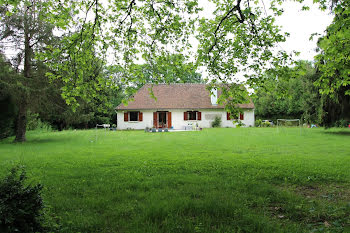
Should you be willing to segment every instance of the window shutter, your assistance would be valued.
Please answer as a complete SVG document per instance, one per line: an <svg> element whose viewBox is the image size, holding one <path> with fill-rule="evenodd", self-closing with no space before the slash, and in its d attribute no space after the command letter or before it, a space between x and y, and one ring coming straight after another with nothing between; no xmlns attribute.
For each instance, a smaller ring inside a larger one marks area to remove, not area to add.
<svg viewBox="0 0 350 233"><path fill-rule="evenodd" d="M185 121L188 120L188 112L184 112L184 119Z"/></svg>
<svg viewBox="0 0 350 233"><path fill-rule="evenodd" d="M229 111L228 113L227 111L227 120L231 120L230 115Z"/></svg>
<svg viewBox="0 0 350 233"><path fill-rule="evenodd" d="M197 112L197 120L199 120L200 122L201 118L201 112Z"/></svg>
<svg viewBox="0 0 350 233"><path fill-rule="evenodd" d="M244 120L244 113L240 113L240 120Z"/></svg>
<svg viewBox="0 0 350 233"><path fill-rule="evenodd" d="M171 128L172 127L171 120L171 112L168 112L168 128Z"/></svg>
<svg viewBox="0 0 350 233"><path fill-rule="evenodd" d="M128 112L125 112L124 115L124 121L127 122L128 120L128 114L129 116Z"/></svg>
<svg viewBox="0 0 350 233"><path fill-rule="evenodd" d="M153 127L157 128L157 112L154 112L153 115Z"/></svg>
<svg viewBox="0 0 350 233"><path fill-rule="evenodd" d="M139 121L143 121L143 113L141 112L139 112Z"/></svg>

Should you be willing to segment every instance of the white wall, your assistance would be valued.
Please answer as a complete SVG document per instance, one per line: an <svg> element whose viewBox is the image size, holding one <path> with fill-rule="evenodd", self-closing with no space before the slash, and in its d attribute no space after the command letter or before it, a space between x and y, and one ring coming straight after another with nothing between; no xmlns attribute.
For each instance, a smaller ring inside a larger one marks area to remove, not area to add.
<svg viewBox="0 0 350 233"><path fill-rule="evenodd" d="M194 124L198 123L199 127L204 128L211 128L211 122L214 120L215 116L220 116L222 120L221 127L236 127L232 120L227 120L227 114L225 110L213 109L169 109L161 111L168 111L172 113L172 125L174 129L182 129L190 123L194 123ZM157 110L142 110L143 114L143 122L124 122L124 111L117 111L117 129L144 129L147 127L153 127L153 113ZM254 126L255 118L253 109L248 109L244 111L244 119L242 122L247 126ZM198 121L194 121L190 120L184 121L184 111L200 111L202 120Z"/></svg>
<svg viewBox="0 0 350 233"><path fill-rule="evenodd" d="M153 112L155 111L147 110L143 110L141 111L143 114L143 121L141 122L135 122L127 121L129 122L124 122L124 111L117 111L117 129L129 129L127 128L134 129L144 129L147 127L151 128L152 126L153 128Z"/></svg>

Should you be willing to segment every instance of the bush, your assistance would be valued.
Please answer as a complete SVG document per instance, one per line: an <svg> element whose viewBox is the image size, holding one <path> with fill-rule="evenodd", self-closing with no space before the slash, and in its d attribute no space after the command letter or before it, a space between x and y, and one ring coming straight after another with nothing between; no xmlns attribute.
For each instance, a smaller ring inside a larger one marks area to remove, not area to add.
<svg viewBox="0 0 350 233"><path fill-rule="evenodd" d="M220 127L221 127L221 118L218 116L216 116L214 120L211 124L211 125L213 128Z"/></svg>
<svg viewBox="0 0 350 233"><path fill-rule="evenodd" d="M44 122L43 123L39 117L39 114L35 113L30 113L32 112L28 111L27 116L27 130L31 130L44 131L48 132L52 131L52 127L48 123Z"/></svg>
<svg viewBox="0 0 350 233"><path fill-rule="evenodd" d="M42 186L38 184L34 186L24 185L27 178L24 168L17 166L11 170L9 175L0 181L0 232L41 232L49 230L51 224L47 220L44 215L44 206L41 194Z"/></svg>
<svg viewBox="0 0 350 233"><path fill-rule="evenodd" d="M267 121L263 122L261 126L264 127L270 127L271 125L271 123Z"/></svg>
<svg viewBox="0 0 350 233"><path fill-rule="evenodd" d="M15 129L16 109L15 105L12 100L10 96L8 96L2 97L0 92L0 110L1 108L0 115L0 139L6 138L15 134Z"/></svg>
<svg viewBox="0 0 350 233"><path fill-rule="evenodd" d="M263 120L259 119L255 121L255 126L257 127L261 127L262 125L262 121Z"/></svg>
<svg viewBox="0 0 350 233"><path fill-rule="evenodd" d="M238 128L246 125L240 120L238 120L237 123L236 127L238 127Z"/></svg>
<svg viewBox="0 0 350 233"><path fill-rule="evenodd" d="M348 127L348 123L349 125L348 121L347 121L343 119L339 120L335 122L335 127L340 127L341 128Z"/></svg>

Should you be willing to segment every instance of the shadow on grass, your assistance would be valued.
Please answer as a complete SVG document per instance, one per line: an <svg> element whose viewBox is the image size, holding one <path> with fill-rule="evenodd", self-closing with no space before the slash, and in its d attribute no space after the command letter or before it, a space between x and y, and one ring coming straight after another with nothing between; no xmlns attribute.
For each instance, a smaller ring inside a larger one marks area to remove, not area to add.
<svg viewBox="0 0 350 233"><path fill-rule="evenodd" d="M48 138L34 138L30 137L24 142L15 142L13 137L11 138L7 138L1 141L0 140L0 144L11 144L16 145L25 144L43 144L50 143L63 142L67 142L71 140L68 138L56 138L52 137Z"/></svg>
<svg viewBox="0 0 350 233"><path fill-rule="evenodd" d="M350 136L350 129L346 131L345 130L341 131L324 131L325 134L334 135L346 136Z"/></svg>

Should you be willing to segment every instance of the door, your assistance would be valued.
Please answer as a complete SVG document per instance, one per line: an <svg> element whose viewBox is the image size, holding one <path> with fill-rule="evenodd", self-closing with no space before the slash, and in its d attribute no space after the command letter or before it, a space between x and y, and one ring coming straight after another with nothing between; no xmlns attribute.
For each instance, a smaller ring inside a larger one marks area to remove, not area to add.
<svg viewBox="0 0 350 233"><path fill-rule="evenodd" d="M158 127L161 128L167 128L167 112L158 112Z"/></svg>

